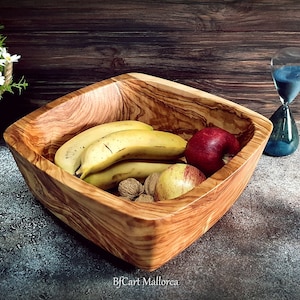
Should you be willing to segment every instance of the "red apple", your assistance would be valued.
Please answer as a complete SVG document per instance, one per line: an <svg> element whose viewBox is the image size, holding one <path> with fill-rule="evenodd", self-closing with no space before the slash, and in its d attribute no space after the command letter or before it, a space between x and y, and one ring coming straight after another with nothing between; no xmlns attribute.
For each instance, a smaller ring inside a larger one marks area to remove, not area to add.
<svg viewBox="0 0 300 300"><path fill-rule="evenodd" d="M240 146L239 142L235 136L229 132L223 129L216 127L206 127L193 135L188 142L185 151L185 155L187 163L192 165L200 169L207 177L210 176L222 167L232 159L240 150Z"/></svg>
<svg viewBox="0 0 300 300"><path fill-rule="evenodd" d="M155 201L160 201L164 200L173 199L182 195L193 189L194 187L198 185L206 179L206 176L197 168L193 166L187 164L181 163L176 163L165 170L161 173L157 182L154 195Z"/></svg>

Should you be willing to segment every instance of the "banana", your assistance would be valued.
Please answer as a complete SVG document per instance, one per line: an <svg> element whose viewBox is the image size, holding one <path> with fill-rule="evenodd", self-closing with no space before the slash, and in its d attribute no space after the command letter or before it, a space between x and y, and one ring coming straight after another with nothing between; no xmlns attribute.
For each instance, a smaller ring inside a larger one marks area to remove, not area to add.
<svg viewBox="0 0 300 300"><path fill-rule="evenodd" d="M105 136L98 141L90 145L81 155L81 165L75 175L80 175L81 180L91 173L99 172L119 161L130 159L170 160L177 159L183 155L187 142L178 135L167 132L155 130L126 130L119 132L115 132Z"/></svg>
<svg viewBox="0 0 300 300"><path fill-rule="evenodd" d="M104 190L107 190L116 187L121 181L132 177L136 179L143 179L152 173L161 172L173 164L174 163L168 162L162 162L140 161L121 161L107 168L100 172L91 174L84 178L84 182L85 181Z"/></svg>
<svg viewBox="0 0 300 300"><path fill-rule="evenodd" d="M98 140L104 136L113 132L124 130L133 129L153 130L153 127L145 123L139 121L133 120L125 120L123 121L118 121L101 124L90 128L78 134L66 142L56 151L54 159L54 163L66 171L73 175L80 165L80 157L82 153L89 145Z"/></svg>

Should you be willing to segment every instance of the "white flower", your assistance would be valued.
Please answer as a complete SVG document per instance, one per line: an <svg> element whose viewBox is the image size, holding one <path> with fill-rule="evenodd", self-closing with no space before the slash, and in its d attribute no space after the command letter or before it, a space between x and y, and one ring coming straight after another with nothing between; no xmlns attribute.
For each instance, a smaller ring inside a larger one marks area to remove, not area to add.
<svg viewBox="0 0 300 300"><path fill-rule="evenodd" d="M18 62L18 60L22 57L19 55L11 55L7 50L7 49L4 44L6 37L4 37L0 32L0 101L3 97L3 93L7 92L14 93L14 90L18 90L20 95L22 90L27 88L28 84L24 78L22 75L22 77L19 81L15 82L13 82L12 75L12 63ZM4 28L3 27L0 23L0 29Z"/></svg>
<svg viewBox="0 0 300 300"><path fill-rule="evenodd" d="M5 66L6 64L6 60L2 58L2 55L3 51L7 50L3 47L0 47L0 66Z"/></svg>
<svg viewBox="0 0 300 300"><path fill-rule="evenodd" d="M3 86L5 82L5 78L2 74L2 72L0 72L0 86Z"/></svg>
<svg viewBox="0 0 300 300"><path fill-rule="evenodd" d="M4 58L4 60L6 61L5 62L9 63L18 62L18 60L19 60L21 56L19 55L11 55L11 54L7 52L6 48L2 48L1 51L1 55L3 58L3 59L0 60L0 64L3 65L1 64Z"/></svg>

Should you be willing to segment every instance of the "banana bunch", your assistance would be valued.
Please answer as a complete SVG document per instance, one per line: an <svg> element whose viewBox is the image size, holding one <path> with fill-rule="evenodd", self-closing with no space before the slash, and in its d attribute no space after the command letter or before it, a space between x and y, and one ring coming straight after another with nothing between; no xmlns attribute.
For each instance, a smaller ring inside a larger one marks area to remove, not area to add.
<svg viewBox="0 0 300 300"><path fill-rule="evenodd" d="M101 124L90 128L76 135L72 138L66 142L56 151L54 159L54 163L69 173L75 176L75 171L79 168L81 161L81 156L84 150L90 145L106 135L113 132L131 129L153 130L152 126L142 122L134 120L125 120L123 121L118 121Z"/></svg>
<svg viewBox="0 0 300 300"><path fill-rule="evenodd" d="M70 173L79 177L89 183L106 190L116 186L121 181L130 177L141 179L145 178L152 173L161 172L172 164L178 159L182 157L187 143L184 139L177 135L172 133L157 130L153 130L151 126L141 121L117 121L96 126L85 131L75 136L60 147L56 152L54 162L63 169Z"/></svg>
<svg viewBox="0 0 300 300"><path fill-rule="evenodd" d="M80 176L83 180L87 175L101 171L119 161L138 159L157 161L175 160L179 158L183 155L187 142L178 135L167 132L155 130L124 130L109 134L105 136L89 146L81 155L81 167L76 171L76 175Z"/></svg>

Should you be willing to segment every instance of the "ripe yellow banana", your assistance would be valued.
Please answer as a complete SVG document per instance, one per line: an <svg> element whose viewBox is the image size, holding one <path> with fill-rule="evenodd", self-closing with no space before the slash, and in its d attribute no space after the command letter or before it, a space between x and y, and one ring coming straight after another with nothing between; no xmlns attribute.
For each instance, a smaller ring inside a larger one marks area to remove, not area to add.
<svg viewBox="0 0 300 300"><path fill-rule="evenodd" d="M140 161L121 161L107 168L100 172L91 174L84 178L84 182L85 181L104 190L107 190L116 187L121 181L131 177L137 179L144 179L149 175L153 173L159 173L167 168L173 164L170 162L162 162Z"/></svg>
<svg viewBox="0 0 300 300"><path fill-rule="evenodd" d="M63 169L73 175L80 165L80 158L82 153L89 145L98 140L104 136L113 132L124 130L133 129L153 130L153 127L145 123L139 121L133 120L126 120L122 121L118 121L101 124L90 128L78 134L66 142L59 148L55 154L54 160L55 164Z"/></svg>
<svg viewBox="0 0 300 300"><path fill-rule="evenodd" d="M115 132L105 136L98 141L90 145L81 155L81 165L76 174L80 176L81 179L92 173L98 172L106 168L119 161L131 159L170 160L175 160L183 155L187 142L178 135L167 132L155 130L127 130L119 132Z"/></svg>

